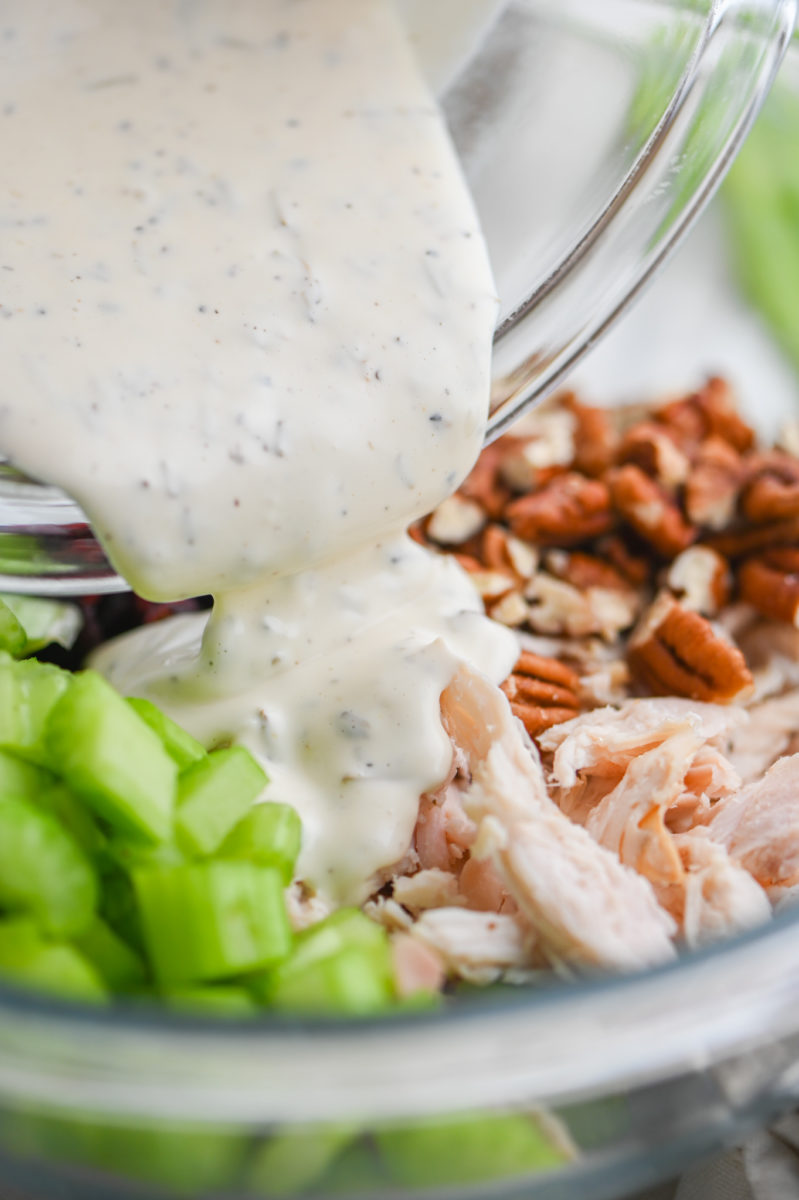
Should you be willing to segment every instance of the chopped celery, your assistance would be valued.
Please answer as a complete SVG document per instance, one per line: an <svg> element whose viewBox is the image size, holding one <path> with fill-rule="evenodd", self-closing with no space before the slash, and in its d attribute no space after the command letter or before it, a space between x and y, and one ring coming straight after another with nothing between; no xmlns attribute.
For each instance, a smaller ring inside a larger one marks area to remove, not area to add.
<svg viewBox="0 0 799 1200"><path fill-rule="evenodd" d="M87 854L95 856L104 854L108 840L98 827L91 810L64 785L54 781L48 786L43 787L35 797L36 805L56 817L75 839Z"/></svg>
<svg viewBox="0 0 799 1200"><path fill-rule="evenodd" d="M109 927L100 917L96 917L83 933L74 939L76 947L93 966L112 991L116 993L125 992L138 988L146 979L146 968L138 954Z"/></svg>
<svg viewBox="0 0 799 1200"><path fill-rule="evenodd" d="M358 1132L358 1125L344 1124L313 1127L288 1127L271 1133L256 1150L247 1177L248 1193L270 1197L292 1197L304 1193L320 1179L347 1146L353 1142Z"/></svg>
<svg viewBox="0 0 799 1200"><path fill-rule="evenodd" d="M0 750L0 797L10 795L35 800L55 784L55 778L52 773L20 758L9 752Z"/></svg>
<svg viewBox="0 0 799 1200"><path fill-rule="evenodd" d="M127 702L144 722L157 734L167 751L181 770L205 757L207 752L203 746L186 731L168 717L155 705L146 699L135 697L128 697Z"/></svg>
<svg viewBox="0 0 799 1200"><path fill-rule="evenodd" d="M133 885L128 875L122 871L115 864L103 875L100 895L99 914L112 930L141 954L145 954L145 948L138 905Z"/></svg>
<svg viewBox="0 0 799 1200"><path fill-rule="evenodd" d="M46 767L50 765L43 738L46 722L52 708L70 684L72 676L56 667L32 659L18 663L3 657L0 661L0 746L22 757Z"/></svg>
<svg viewBox="0 0 799 1200"><path fill-rule="evenodd" d="M3 593L0 600L16 619L23 630L24 642L20 652L7 647L11 653L31 654L54 642L68 649L73 645L81 628L82 620L80 609L73 603L39 597Z"/></svg>
<svg viewBox="0 0 799 1200"><path fill-rule="evenodd" d="M236 746L214 751L182 771L178 779L176 824L179 843L187 853L201 856L213 854L230 831L241 819L268 782L266 775L250 753L243 747Z"/></svg>
<svg viewBox="0 0 799 1200"><path fill-rule="evenodd" d="M219 851L220 856L226 858L241 858L267 866L273 866L280 870L285 885L290 885L301 843L301 821L295 810L288 805L270 802L254 805L248 813L236 824L222 844Z"/></svg>
<svg viewBox="0 0 799 1200"><path fill-rule="evenodd" d="M264 978L259 994L275 1009L288 1013L346 1015L366 1015L384 1012L394 1003L395 993L389 958L357 946L349 946L338 951L335 955L296 968L290 960L272 973L270 978Z"/></svg>
<svg viewBox="0 0 799 1200"><path fill-rule="evenodd" d="M500 1179L556 1167L566 1161L567 1153L533 1116L516 1113L499 1114L484 1111L444 1118L431 1118L415 1123L377 1131L376 1140L390 1178L401 1186L417 1188L450 1187Z"/></svg>
<svg viewBox="0 0 799 1200"><path fill-rule="evenodd" d="M12 910L30 912L49 933L67 935L79 933L89 925L97 904L97 878L91 863L75 839L54 816L37 808L32 802L16 797L0 798L0 904Z"/></svg>
<svg viewBox="0 0 799 1200"><path fill-rule="evenodd" d="M200 985L192 987L171 988L161 993L163 1000L170 1007L193 1014L235 1018L252 1016L258 1013L259 1008L250 992L242 987L227 985Z"/></svg>
<svg viewBox="0 0 799 1200"><path fill-rule="evenodd" d="M393 971L388 939L384 929L356 909L342 909L297 936L295 949L289 958L273 970L258 976L251 981L256 994L277 1009L288 1012L346 1014L356 1015L378 1013L389 1008L395 1001Z"/></svg>
<svg viewBox="0 0 799 1200"><path fill-rule="evenodd" d="M0 648L15 657L25 652L28 640L25 629L10 607L0 598Z"/></svg>
<svg viewBox="0 0 799 1200"><path fill-rule="evenodd" d="M156 976L164 985L221 980L283 961L291 949L291 934L283 895L282 880L275 870L237 861L216 860L173 867L138 868L132 874L139 903L144 936Z"/></svg>
<svg viewBox="0 0 799 1200"><path fill-rule="evenodd" d="M171 834L177 767L158 737L105 680L97 672L87 671L73 677L70 687L54 706L47 723L46 740L51 762L75 792L116 830L151 841L167 841Z"/></svg>
<svg viewBox="0 0 799 1200"><path fill-rule="evenodd" d="M0 921L0 974L20 984L70 998L93 1002L103 1002L107 997L107 992L94 968L72 945L49 942L43 939L32 920L23 918Z"/></svg>

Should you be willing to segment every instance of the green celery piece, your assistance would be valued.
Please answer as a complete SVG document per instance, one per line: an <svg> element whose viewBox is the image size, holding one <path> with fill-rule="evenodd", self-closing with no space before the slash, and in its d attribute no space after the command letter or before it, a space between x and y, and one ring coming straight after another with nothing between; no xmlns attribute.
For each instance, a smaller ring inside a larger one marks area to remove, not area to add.
<svg viewBox="0 0 799 1200"><path fill-rule="evenodd" d="M0 750L0 796L11 795L37 801L41 794L56 786L55 776L49 771L16 756L4 750Z"/></svg>
<svg viewBox="0 0 799 1200"><path fill-rule="evenodd" d="M326 1197L343 1196L347 1200L365 1193L371 1197L382 1195L388 1191L387 1181L384 1167L376 1152L371 1140L359 1139L344 1150L328 1169L320 1183L319 1192Z"/></svg>
<svg viewBox="0 0 799 1200"><path fill-rule="evenodd" d="M262 973L252 979L251 984L256 994L265 1002L280 1010L340 1014L378 1013L387 1010L395 1001L393 968L388 938L384 929L357 909L345 907L299 934L293 951L289 958L273 970Z"/></svg>
<svg viewBox="0 0 799 1200"><path fill-rule="evenodd" d="M99 917L95 918L83 933L74 939L75 946L92 965L113 993L123 993L138 989L146 979L147 972L143 960L108 924Z"/></svg>
<svg viewBox="0 0 799 1200"><path fill-rule="evenodd" d="M341 908L321 921L311 926L298 935L295 948L290 960L293 967L303 967L338 954L342 950L355 945L379 956L388 953L388 940L385 929L356 908Z"/></svg>
<svg viewBox="0 0 799 1200"><path fill-rule="evenodd" d="M22 985L72 999L94 1002L104 1002L107 998L107 991L92 965L72 945L48 942L44 940L32 920L22 918L0 921L0 975Z"/></svg>
<svg viewBox="0 0 799 1200"><path fill-rule="evenodd" d="M64 784L53 782L41 789L35 797L36 805L56 818L68 831L88 855L94 858L106 853L107 839L96 823L92 813L81 800L74 795Z"/></svg>
<svg viewBox="0 0 799 1200"><path fill-rule="evenodd" d="M291 950L291 937L280 875L274 870L239 861L216 860L171 867L135 868L132 879L139 903L144 938L156 976L163 985L209 982L268 967L285 959Z"/></svg>
<svg viewBox="0 0 799 1200"><path fill-rule="evenodd" d="M170 842L164 842L153 845L149 845L122 837L112 837L108 842L108 852L113 861L126 872L130 872L136 868L142 867L177 866L186 862L186 857L177 846Z"/></svg>
<svg viewBox="0 0 799 1200"><path fill-rule="evenodd" d="M70 686L72 679L70 673L52 665L31 659L12 664L10 668L19 682L23 707L24 741L18 745L7 747L15 753L41 766L50 767L49 757L44 742L44 733L49 714L56 703Z"/></svg>
<svg viewBox="0 0 799 1200"><path fill-rule="evenodd" d="M250 1139L237 1130L205 1123L179 1124L161 1118L157 1123L143 1122L134 1126L109 1121L104 1114L75 1109L64 1115L28 1108L14 1114L9 1139L3 1138L8 1148L30 1157L55 1163L57 1171L64 1163L78 1164L122 1180L121 1189L110 1179L91 1191L94 1197L123 1194L131 1198L141 1193L131 1181L142 1183L147 1187L147 1195L160 1195L195 1197L212 1193L238 1194L236 1183Z"/></svg>
<svg viewBox="0 0 799 1200"><path fill-rule="evenodd" d="M25 628L7 603L0 597L0 648L15 657L22 655L26 649L28 640Z"/></svg>
<svg viewBox="0 0 799 1200"><path fill-rule="evenodd" d="M181 770L206 757L208 753L203 746L185 730L165 714L154 704L148 700L136 697L128 697L127 702L144 722L157 734L167 751Z"/></svg>
<svg viewBox="0 0 799 1200"><path fill-rule="evenodd" d="M115 829L124 834L153 842L168 841L171 835L177 772L177 767L157 736L103 677L92 670L73 676L71 685L50 712L46 730L46 743L51 763L61 774L72 790Z"/></svg>
<svg viewBox="0 0 799 1200"><path fill-rule="evenodd" d="M264 977L260 994L271 1007L282 1012L315 1015L357 1016L384 1013L395 1003L395 991L389 958L359 946L348 946L332 956L298 967L293 966L291 961L275 970L269 978Z"/></svg>
<svg viewBox="0 0 799 1200"><path fill-rule="evenodd" d="M7 647L12 653L32 654L48 645L55 643L68 649L74 644L82 625L81 611L76 604L40 597L2 593L0 601L10 611L22 628L24 636L24 643L20 651L14 651Z"/></svg>
<svg viewBox="0 0 799 1200"><path fill-rule="evenodd" d="M264 771L245 747L235 746L214 751L182 771L178 779L176 825L178 843L189 855L206 856L215 852L229 832L241 819L268 782Z"/></svg>
<svg viewBox="0 0 799 1200"><path fill-rule="evenodd" d="M40 810L32 802L16 797L0 798L0 904L12 910L31 913L48 933L66 936L79 933L89 925L97 906L98 886L95 870L76 840L51 814Z"/></svg>
<svg viewBox="0 0 799 1200"><path fill-rule="evenodd" d="M258 1147L253 1157L247 1178L247 1193L277 1198L302 1195L317 1182L358 1135L359 1127L351 1124L287 1127L271 1133Z"/></svg>
<svg viewBox="0 0 799 1200"><path fill-rule="evenodd" d="M435 1118L376 1131L376 1141L390 1179L404 1187L417 1188L449 1187L487 1182L556 1168L570 1157L564 1148L556 1143L535 1117L517 1113L500 1114L485 1111L442 1118Z"/></svg>
<svg viewBox="0 0 799 1200"><path fill-rule="evenodd" d="M290 885L301 844L302 827L300 819L294 808L284 804L268 802L255 804L230 832L219 849L220 856L226 858L241 858L267 866L273 866L280 870L285 886Z"/></svg>
<svg viewBox="0 0 799 1200"><path fill-rule="evenodd" d="M123 941L131 946L141 955L146 954L138 904L133 886L128 874L113 864L110 870L103 875L101 884L99 910L99 914L108 925Z"/></svg>
<svg viewBox="0 0 799 1200"><path fill-rule="evenodd" d="M260 1011L260 1007L246 988L229 985L200 985L192 987L172 988L160 993L163 1000L169 1007L194 1015L203 1016L237 1018L254 1016Z"/></svg>

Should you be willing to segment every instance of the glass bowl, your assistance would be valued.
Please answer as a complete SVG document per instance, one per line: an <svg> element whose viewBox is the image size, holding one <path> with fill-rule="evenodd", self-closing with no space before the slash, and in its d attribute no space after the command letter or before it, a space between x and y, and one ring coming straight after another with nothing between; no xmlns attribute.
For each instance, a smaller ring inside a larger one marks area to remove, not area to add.
<svg viewBox="0 0 799 1200"><path fill-rule="evenodd" d="M799 1102L799 914L785 912L766 927L659 969L628 977L569 981L552 976L537 987L464 991L442 1011L355 1022L202 1020L129 1005L105 1011L59 1003L0 988L0 1186L4 1200L127 1200L177 1196L230 1198L350 1196L464 1200L608 1200L665 1177ZM692 383L708 369L725 369L740 386L745 410L768 428L799 399L797 384L755 317L733 296L717 211L712 208L639 307L583 366L577 378L590 399L631 399ZM799 88L799 55L787 64L787 82ZM689 292L702 319L687 317L682 300ZM760 399L762 370L766 370L770 405L765 411Z"/></svg>

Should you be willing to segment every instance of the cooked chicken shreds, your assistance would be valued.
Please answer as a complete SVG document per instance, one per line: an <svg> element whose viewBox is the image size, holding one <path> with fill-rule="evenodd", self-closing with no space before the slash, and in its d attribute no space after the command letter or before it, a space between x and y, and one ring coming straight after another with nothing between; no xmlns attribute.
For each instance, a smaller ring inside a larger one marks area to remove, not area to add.
<svg viewBox="0 0 799 1200"><path fill-rule="evenodd" d="M548 795L541 766L511 713L506 696L480 676L462 667L442 696L442 713L451 737L468 755L472 781L463 793L464 808L480 825L472 857L489 857L521 912L539 936L541 948L548 958L588 967L633 969L672 958L674 952L670 939L676 928L670 917L658 905L650 884L563 815Z"/></svg>
<svg viewBox="0 0 799 1200"><path fill-rule="evenodd" d="M400 932L391 937L391 945L395 983L400 997L407 997L419 992L438 992L444 984L446 977L446 968L441 955L422 940L409 934Z"/></svg>
<svg viewBox="0 0 799 1200"><path fill-rule="evenodd" d="M687 771L684 780L684 789L680 795L670 806L665 816L666 825L672 833L684 833L706 822L716 801L734 793L741 786L741 778L727 757L714 747L705 745L697 753Z"/></svg>
<svg viewBox="0 0 799 1200"><path fill-rule="evenodd" d="M393 882L393 898L404 907L412 911L454 905L458 900L458 880L453 873L436 868L428 868L411 875L400 875Z"/></svg>
<svg viewBox="0 0 799 1200"><path fill-rule="evenodd" d="M749 720L746 724L732 732L727 750L728 756L744 783L758 779L779 757L787 752L795 732L799 727L799 690L793 690L775 698L768 699L748 709Z"/></svg>
<svg viewBox="0 0 799 1200"><path fill-rule="evenodd" d="M496 981L506 969L528 967L537 963L536 935L513 917L499 914L477 912L457 907L437 909L423 914L411 929L410 935L438 954L452 974L476 983L488 983Z"/></svg>
<svg viewBox="0 0 799 1200"><path fill-rule="evenodd" d="M707 827L710 837L725 846L731 856L747 870L768 893L773 902L778 899L784 891L799 884L799 753L779 759L762 777L744 786L738 793L718 804Z"/></svg>
<svg viewBox="0 0 799 1200"><path fill-rule="evenodd" d="M464 852L475 838L476 826L463 810L459 791L454 784L448 784L441 794L422 797L414 835L414 843L420 866L424 869L438 869L444 871L456 870L464 858Z"/></svg>
<svg viewBox="0 0 799 1200"><path fill-rule="evenodd" d="M681 886L674 890L677 910L672 913L680 923L683 937L688 948L696 948L756 926L770 919L771 907L766 893L747 871L731 859L725 848L701 833L676 835L674 842L682 861L684 872Z"/></svg>
<svg viewBox="0 0 799 1200"><path fill-rule="evenodd" d="M673 697L629 700L618 709L608 707L591 711L547 730L538 737L542 750L553 753L552 780L559 788L571 788L578 784L581 771L616 776L631 759L678 733L693 732L701 742L711 742L734 729L746 720L745 711L735 706L713 704Z"/></svg>
<svg viewBox="0 0 799 1200"><path fill-rule="evenodd" d="M685 775L701 743L691 731L670 738L631 761L621 780L594 808L587 817L584 827L599 843L618 854L620 860L646 877L658 888L681 882L683 872L682 863L671 833L665 825L665 813L683 792Z"/></svg>

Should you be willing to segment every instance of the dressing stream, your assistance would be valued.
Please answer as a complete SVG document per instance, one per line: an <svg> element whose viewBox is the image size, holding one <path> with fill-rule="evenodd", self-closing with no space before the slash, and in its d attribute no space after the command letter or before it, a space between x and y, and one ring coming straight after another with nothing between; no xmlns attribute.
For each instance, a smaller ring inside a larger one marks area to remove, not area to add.
<svg viewBox="0 0 799 1200"><path fill-rule="evenodd" d="M459 568L424 551L400 531L454 490L478 455L487 413L490 349L497 300L477 219L443 123L388 0L143 0L134 7L93 0L7 0L0 86L9 186L0 198L4 241L0 294L5 371L0 398L0 445L17 466L70 492L84 506L113 563L142 595L158 600L213 592L214 613L138 631L102 649L96 663L123 692L149 696L205 742L242 741L263 762L271 780L265 796L295 805L304 823L300 877L333 902L363 900L374 872L400 858L409 846L420 793L446 777L452 754L438 717L439 694L463 659L499 682L516 658L515 637L484 619L479 598Z"/></svg>

